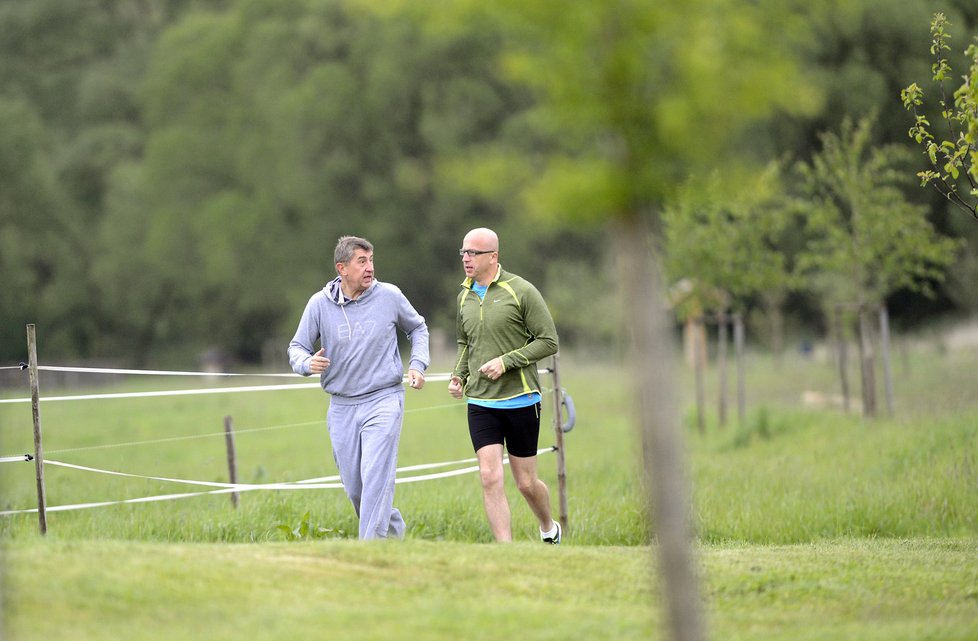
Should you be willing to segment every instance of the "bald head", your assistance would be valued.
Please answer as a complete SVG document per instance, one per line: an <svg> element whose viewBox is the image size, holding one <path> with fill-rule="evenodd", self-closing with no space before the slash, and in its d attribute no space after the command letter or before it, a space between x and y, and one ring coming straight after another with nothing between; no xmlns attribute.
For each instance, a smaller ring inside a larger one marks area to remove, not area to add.
<svg viewBox="0 0 978 641"><path fill-rule="evenodd" d="M484 250L498 251L499 244L497 234L492 230L488 228L477 228L468 232L464 238L463 243L463 247Z"/></svg>

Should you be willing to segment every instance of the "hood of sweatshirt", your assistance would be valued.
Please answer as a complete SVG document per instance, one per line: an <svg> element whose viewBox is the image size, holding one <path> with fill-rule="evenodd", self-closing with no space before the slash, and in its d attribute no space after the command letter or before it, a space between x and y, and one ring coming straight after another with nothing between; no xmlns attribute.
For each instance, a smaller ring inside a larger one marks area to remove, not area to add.
<svg viewBox="0 0 978 641"><path fill-rule="evenodd" d="M341 278L338 276L328 283L322 290L327 299L336 304L342 307L356 300L361 300L370 295L377 283L376 279L373 280L368 288L356 299L349 298L343 293L341 285Z"/></svg>

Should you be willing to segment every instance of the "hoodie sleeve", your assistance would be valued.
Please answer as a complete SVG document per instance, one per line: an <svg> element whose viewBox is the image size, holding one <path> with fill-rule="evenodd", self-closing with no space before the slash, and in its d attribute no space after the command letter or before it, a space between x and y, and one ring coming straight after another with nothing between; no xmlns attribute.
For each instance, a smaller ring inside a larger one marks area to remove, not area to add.
<svg viewBox="0 0 978 641"><path fill-rule="evenodd" d="M407 336L412 346L408 369L414 369L424 373L430 364L429 347L429 332L424 318L419 314L402 293L400 293L397 311L397 325Z"/></svg>
<svg viewBox="0 0 978 641"><path fill-rule="evenodd" d="M316 341L320 339L320 308L315 294L309 300L304 310L295 334L288 347L289 362L294 372L303 376L310 376L309 364L315 351Z"/></svg>

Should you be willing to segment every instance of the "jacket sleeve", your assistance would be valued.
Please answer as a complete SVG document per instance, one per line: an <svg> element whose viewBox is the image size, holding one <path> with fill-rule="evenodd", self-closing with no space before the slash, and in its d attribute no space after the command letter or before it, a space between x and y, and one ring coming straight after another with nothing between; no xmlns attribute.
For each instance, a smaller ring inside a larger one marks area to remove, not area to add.
<svg viewBox="0 0 978 641"><path fill-rule="evenodd" d="M310 376L309 364L315 351L316 341L320 339L319 322L319 308L313 296L308 302L304 310L295 334L288 347L289 362L294 372L303 376Z"/></svg>
<svg viewBox="0 0 978 641"><path fill-rule="evenodd" d="M457 300L456 326L457 344L457 354L455 364L451 375L461 378L463 389L467 382L469 374L468 359L468 338L465 333L462 321L462 302L467 292L462 291Z"/></svg>
<svg viewBox="0 0 978 641"><path fill-rule="evenodd" d="M530 285L525 292L521 305L525 327L530 337L527 344L502 356L503 364L506 371L516 368L526 367L556 353L559 347L557 334L554 322L547 306L542 296L534 286Z"/></svg>

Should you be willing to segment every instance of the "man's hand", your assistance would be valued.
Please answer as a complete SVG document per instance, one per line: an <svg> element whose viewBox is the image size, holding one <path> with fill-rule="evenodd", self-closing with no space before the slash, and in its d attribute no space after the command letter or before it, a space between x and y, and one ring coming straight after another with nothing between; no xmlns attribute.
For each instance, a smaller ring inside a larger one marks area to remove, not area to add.
<svg viewBox="0 0 978 641"><path fill-rule="evenodd" d="M463 396L463 389L462 382L460 378L456 376L452 376L449 382L448 387L448 391L451 396L457 399L461 399Z"/></svg>
<svg viewBox="0 0 978 641"><path fill-rule="evenodd" d="M410 387L420 390L424 386L425 378L423 373L415 369L409 369L408 376L408 380Z"/></svg>
<svg viewBox="0 0 978 641"><path fill-rule="evenodd" d="M324 356L324 348L322 348L314 354L309 364L309 369L311 374L322 374L330 365L330 360Z"/></svg>
<svg viewBox="0 0 978 641"><path fill-rule="evenodd" d="M495 381L503 374L505 370L501 356L484 363L479 369L480 372L491 380Z"/></svg>

